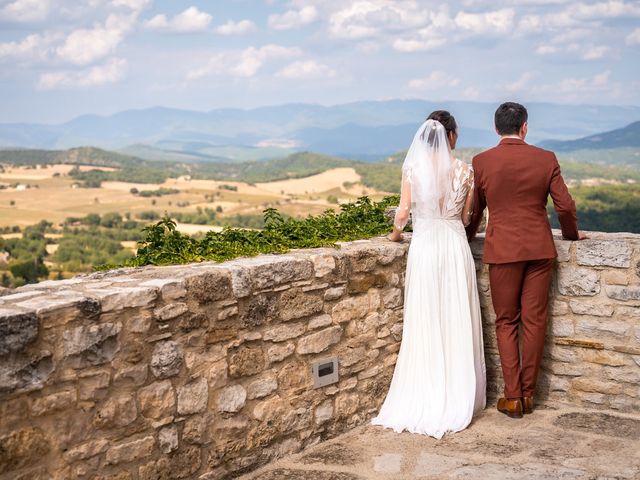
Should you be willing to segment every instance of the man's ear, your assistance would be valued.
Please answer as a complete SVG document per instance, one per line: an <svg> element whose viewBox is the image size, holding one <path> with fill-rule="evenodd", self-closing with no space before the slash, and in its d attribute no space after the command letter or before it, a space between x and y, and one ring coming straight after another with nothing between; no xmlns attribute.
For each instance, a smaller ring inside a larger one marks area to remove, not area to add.
<svg viewBox="0 0 640 480"><path fill-rule="evenodd" d="M526 121L522 126L520 131L520 135L523 140L526 136L528 132L528 122Z"/></svg>

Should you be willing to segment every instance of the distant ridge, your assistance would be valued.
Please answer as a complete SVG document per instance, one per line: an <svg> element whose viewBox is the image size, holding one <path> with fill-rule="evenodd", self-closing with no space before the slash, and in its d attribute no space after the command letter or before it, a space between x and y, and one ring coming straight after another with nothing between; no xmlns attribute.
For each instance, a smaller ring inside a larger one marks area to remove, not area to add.
<svg viewBox="0 0 640 480"><path fill-rule="evenodd" d="M565 152L580 150L591 150L595 149L599 150L606 149L632 147L636 147L640 148L640 121L636 121L626 126L626 127L588 136L574 140L565 141L549 140L541 143L540 146L556 151Z"/></svg>
<svg viewBox="0 0 640 480"><path fill-rule="evenodd" d="M205 111L193 111L159 107L125 111L106 116L84 115L59 125L19 124L0 124L0 147L52 149L64 149L85 145L124 152L154 160L180 159L184 161L211 162L231 162L279 158L295 151L309 151L365 160L392 154L409 146L414 130L432 110L447 109L455 116L460 127L459 147L490 147L498 141L493 128L493 116L497 103L460 101L439 102L415 99L407 100L364 101L330 106L307 104L287 104L245 110L228 108ZM588 136L622 127L640 118L640 107L630 106L563 105L546 103L528 103L530 122L528 139L534 143L547 139L562 140Z"/></svg>

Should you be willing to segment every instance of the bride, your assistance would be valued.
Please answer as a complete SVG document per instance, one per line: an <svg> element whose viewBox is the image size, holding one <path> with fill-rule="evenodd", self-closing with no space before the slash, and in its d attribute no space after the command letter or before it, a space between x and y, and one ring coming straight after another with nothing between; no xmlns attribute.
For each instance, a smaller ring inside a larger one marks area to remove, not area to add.
<svg viewBox="0 0 640 480"><path fill-rule="evenodd" d="M402 341L389 390L379 413L371 422L394 430L425 434L440 439L447 432L456 432L468 427L474 414L486 407L486 382L481 319L474 263L463 227L470 222L473 198L473 168L451 155L457 140L457 127L454 117L445 111L435 111L418 129L403 164L400 205L397 211L390 240L400 241L411 210L413 230L407 261L404 300L404 317Z"/></svg>

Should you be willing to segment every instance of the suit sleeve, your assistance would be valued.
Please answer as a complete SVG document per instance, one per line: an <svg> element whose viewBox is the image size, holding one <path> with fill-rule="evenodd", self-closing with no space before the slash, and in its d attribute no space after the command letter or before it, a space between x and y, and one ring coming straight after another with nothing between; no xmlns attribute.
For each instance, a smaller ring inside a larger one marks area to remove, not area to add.
<svg viewBox="0 0 640 480"><path fill-rule="evenodd" d="M476 158L474 157L472 164L474 172L474 182L475 180L474 188L473 211L469 225L465 228L468 240L471 241L476 237L479 226L482 221L484 210L486 207L486 200L477 165Z"/></svg>
<svg viewBox="0 0 640 480"><path fill-rule="evenodd" d="M561 228L563 237L569 240L578 240L579 236L578 229L576 208L575 203L568 190L561 173L559 163L554 153L553 156L553 169L550 183L549 192L552 198Z"/></svg>

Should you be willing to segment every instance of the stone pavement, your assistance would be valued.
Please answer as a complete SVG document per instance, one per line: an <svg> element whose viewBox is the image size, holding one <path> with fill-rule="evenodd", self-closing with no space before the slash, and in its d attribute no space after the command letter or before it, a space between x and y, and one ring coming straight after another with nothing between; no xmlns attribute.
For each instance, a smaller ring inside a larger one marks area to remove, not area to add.
<svg viewBox="0 0 640 480"><path fill-rule="evenodd" d="M574 406L555 404L551 406L541 406L533 413L515 421L497 412L494 407L489 407L463 432L448 435L439 441L432 438L405 432L398 434L378 426L363 425L331 440L314 445L297 454L288 456L240 478L244 480L308 480L422 479L539 480L601 480L640 479L640 416L584 409Z"/></svg>

